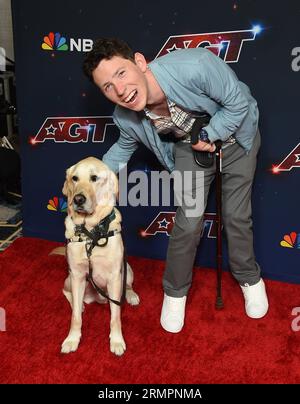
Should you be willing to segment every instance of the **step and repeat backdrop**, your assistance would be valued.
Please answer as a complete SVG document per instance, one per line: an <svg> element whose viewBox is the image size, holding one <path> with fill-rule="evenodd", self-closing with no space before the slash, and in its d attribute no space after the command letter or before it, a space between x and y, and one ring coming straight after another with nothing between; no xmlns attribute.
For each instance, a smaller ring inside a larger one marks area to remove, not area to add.
<svg viewBox="0 0 300 404"><path fill-rule="evenodd" d="M64 241L64 220L66 213L66 198L61 194L66 169L84 157L93 156L100 158L119 137L118 129L112 121L113 105L106 100L95 86L87 80L82 71L82 63L86 52L90 50L96 37L120 37L130 44L134 50L142 52L149 61L180 48L205 47L215 53L233 68L239 78L249 86L259 105L262 141L253 195L253 213L256 256L265 277L292 282L300 283L300 221L299 217L300 195L299 189L300 171L300 23L300 8L297 0L278 5L271 1L187 0L183 2L176 0L141 2L136 0L128 1L101 2L96 0L51 1L49 5L31 0L25 2L14 0L12 4L15 42L17 99L22 160L24 235L59 241ZM128 252L131 255L165 259L169 236L173 225L175 206L121 206ZM216 228L214 197L212 193L206 211L202 238L195 264L210 267L215 267ZM163 169L153 155L142 144L129 162L128 173L138 170L149 177L149 196L151 192L151 171ZM128 192L137 184L127 183ZM224 265L226 269L227 261L225 248Z"/></svg>

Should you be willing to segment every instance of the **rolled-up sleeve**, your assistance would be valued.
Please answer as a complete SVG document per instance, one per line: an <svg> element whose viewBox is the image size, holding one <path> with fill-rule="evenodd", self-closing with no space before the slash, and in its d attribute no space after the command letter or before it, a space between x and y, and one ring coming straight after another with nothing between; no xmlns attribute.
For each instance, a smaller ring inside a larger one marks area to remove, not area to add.
<svg viewBox="0 0 300 404"><path fill-rule="evenodd" d="M201 90L206 95L219 104L220 107L212 117L209 124L206 128L210 141L213 142L219 139L224 141L238 129L242 123L248 112L249 103L235 74L223 60L222 60L209 51L200 58L201 68L201 72L199 85Z"/></svg>
<svg viewBox="0 0 300 404"><path fill-rule="evenodd" d="M114 116L114 121L120 131L120 136L116 143L113 144L107 152L103 155L102 160L110 169L116 173L118 173L123 166L127 164L128 161L138 146L137 140L132 137L125 132L120 126L118 121Z"/></svg>

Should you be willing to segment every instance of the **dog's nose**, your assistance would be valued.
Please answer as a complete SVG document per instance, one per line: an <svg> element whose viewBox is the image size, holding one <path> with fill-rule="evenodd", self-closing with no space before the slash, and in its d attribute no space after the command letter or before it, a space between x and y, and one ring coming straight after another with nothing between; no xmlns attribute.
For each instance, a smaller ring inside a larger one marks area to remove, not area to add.
<svg viewBox="0 0 300 404"><path fill-rule="evenodd" d="M78 194L74 196L74 203L78 206L82 206L86 201L86 197L82 194Z"/></svg>

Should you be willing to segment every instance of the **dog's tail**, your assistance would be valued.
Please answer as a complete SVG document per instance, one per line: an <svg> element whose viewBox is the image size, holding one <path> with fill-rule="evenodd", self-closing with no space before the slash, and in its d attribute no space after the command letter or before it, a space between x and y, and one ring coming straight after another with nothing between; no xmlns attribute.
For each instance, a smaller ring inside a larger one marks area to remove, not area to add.
<svg viewBox="0 0 300 404"><path fill-rule="evenodd" d="M66 256L66 247L64 246L60 246L62 247L58 247L52 250L49 254L50 255L62 255Z"/></svg>

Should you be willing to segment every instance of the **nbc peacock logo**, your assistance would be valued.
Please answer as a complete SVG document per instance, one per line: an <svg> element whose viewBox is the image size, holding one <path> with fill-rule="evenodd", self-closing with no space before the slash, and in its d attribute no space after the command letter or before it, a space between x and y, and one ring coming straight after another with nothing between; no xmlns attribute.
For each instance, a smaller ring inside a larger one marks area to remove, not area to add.
<svg viewBox="0 0 300 404"><path fill-rule="evenodd" d="M59 212L63 212L63 213L67 212L67 203L64 198L59 198L55 196L56 197L54 197L48 201L47 209L51 211Z"/></svg>
<svg viewBox="0 0 300 404"><path fill-rule="evenodd" d="M297 234L296 232L292 232L289 234L284 235L283 239L280 243L281 246L287 248L293 248L300 249L300 233Z"/></svg>
<svg viewBox="0 0 300 404"><path fill-rule="evenodd" d="M54 50L63 51L67 51L69 48L66 42L66 38L62 36L61 35L61 34L57 32L57 33L50 32L47 36L44 36L44 41L41 46L43 50L47 50L50 51Z"/></svg>

